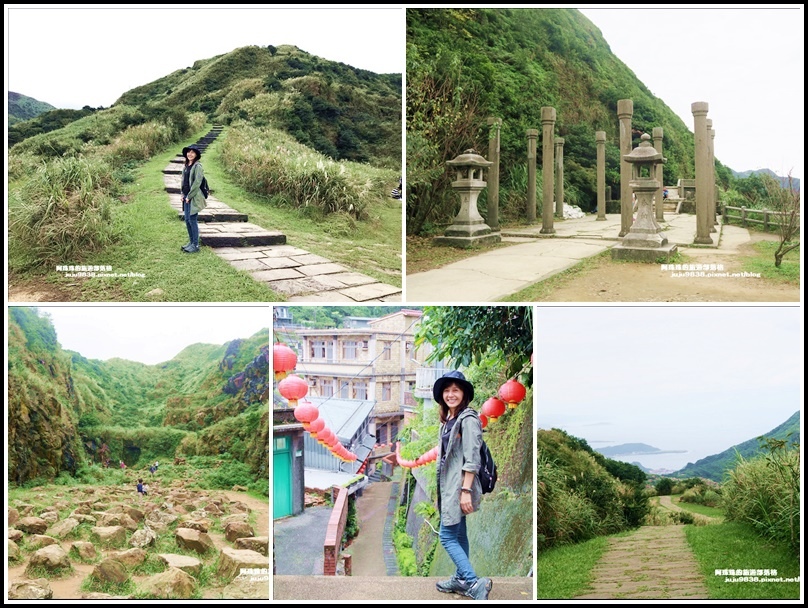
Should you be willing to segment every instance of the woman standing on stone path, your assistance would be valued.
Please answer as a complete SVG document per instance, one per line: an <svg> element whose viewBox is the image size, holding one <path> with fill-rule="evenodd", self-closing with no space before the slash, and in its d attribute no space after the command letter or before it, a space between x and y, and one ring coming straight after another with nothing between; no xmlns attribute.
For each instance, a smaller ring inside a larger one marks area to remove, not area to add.
<svg viewBox="0 0 808 608"><path fill-rule="evenodd" d="M470 562L470 551L466 525L466 516L478 510L481 500L482 490L478 475L481 464L480 451L482 443L482 425L477 412L469 407L474 395L473 385L458 371L450 371L433 384L433 397L440 406L440 428L437 475L438 487L438 509L440 516L440 542L455 565L456 571L451 578L436 584L438 592L458 593L476 600L487 600L493 583L490 578L477 576Z"/></svg>
<svg viewBox="0 0 808 608"><path fill-rule="evenodd" d="M199 251L199 240L198 213L206 207L206 200L200 189L204 177L203 168L199 161L201 157L201 151L195 144L182 149L182 155L186 158L182 174L182 181L181 192L184 217L189 236L189 242L182 247L182 251L188 253L195 253Z"/></svg>

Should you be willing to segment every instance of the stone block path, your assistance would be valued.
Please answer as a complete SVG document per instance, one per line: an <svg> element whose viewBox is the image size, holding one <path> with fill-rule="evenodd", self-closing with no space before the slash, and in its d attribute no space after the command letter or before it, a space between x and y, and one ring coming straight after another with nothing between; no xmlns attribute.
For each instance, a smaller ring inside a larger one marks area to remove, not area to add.
<svg viewBox="0 0 808 608"><path fill-rule="evenodd" d="M214 196L215 184L211 184L211 193L207 200L207 208L199 213L200 245L211 247L217 255L238 269L249 273L254 280L264 283L272 290L286 297L288 302L361 302L365 303L398 302L402 301L402 288L386 284L323 257L287 244L286 236L280 231L266 229L250 223L247 215L234 210ZM171 205L177 212L178 219L183 220L181 197L181 176L184 159L179 154L163 171L164 181ZM204 156L205 149L221 133L222 127L214 126L209 133L197 142Z"/></svg>
<svg viewBox="0 0 808 608"><path fill-rule="evenodd" d="M691 600L708 598L708 591L696 560L686 540L684 526L644 526L628 536L613 537L609 539L610 545L593 570L593 580L587 593L574 598L580 600L607 599L630 600Z"/></svg>

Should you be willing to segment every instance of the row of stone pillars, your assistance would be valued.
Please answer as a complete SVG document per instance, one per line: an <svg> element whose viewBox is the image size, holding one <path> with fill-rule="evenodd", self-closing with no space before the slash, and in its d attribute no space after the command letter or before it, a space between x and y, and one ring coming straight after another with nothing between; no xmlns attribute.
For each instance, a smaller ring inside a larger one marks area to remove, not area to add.
<svg viewBox="0 0 808 608"><path fill-rule="evenodd" d="M487 122L490 128L488 162L473 149L446 163L457 170L456 180L451 184L461 197L461 210L444 236L435 238L438 243L467 247L486 242L499 242L499 179L501 118L490 117ZM695 101L691 106L695 120L697 233L695 244L713 244L710 233L716 231L716 203L713 142L715 135L711 120L706 119L708 103ZM542 223L540 234L555 234L554 215L563 219L564 188L563 171L563 138L554 137L556 110L551 107L541 107L543 164ZM632 153L632 132L633 100L623 98L617 105L620 134L621 227L618 236L625 237L630 231L634 222L634 207L631 163L625 159ZM662 151L663 129L656 126L653 130L653 149L662 161L654 164L652 179L658 184L652 195L653 209L650 217L656 232L661 232L664 219ZM529 128L526 132L528 143L528 183L526 216L529 224L536 223L536 140L540 131ZM597 220L606 221L605 154L606 133L598 130L595 135L597 154L596 182L597 192ZM476 204L479 192L488 185L487 219L480 217ZM484 180L483 169L489 169L488 183Z"/></svg>

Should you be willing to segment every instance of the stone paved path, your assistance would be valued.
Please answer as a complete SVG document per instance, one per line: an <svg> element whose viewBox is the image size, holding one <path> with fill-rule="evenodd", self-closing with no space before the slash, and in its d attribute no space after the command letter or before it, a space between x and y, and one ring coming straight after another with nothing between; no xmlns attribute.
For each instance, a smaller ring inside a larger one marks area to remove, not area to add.
<svg viewBox="0 0 808 608"><path fill-rule="evenodd" d="M359 526L359 532L346 551L352 555L352 574L358 576L388 576L397 574L397 567L394 560L395 570L391 573L387 567L385 556L385 538L387 509L390 498L392 482L376 482L368 485L362 492L362 496L356 500L357 515Z"/></svg>
<svg viewBox="0 0 808 608"><path fill-rule="evenodd" d="M644 526L630 535L610 538L610 545L593 570L594 579L589 592L574 599L708 599L708 592L694 556L686 540L684 526Z"/></svg>
<svg viewBox="0 0 808 608"><path fill-rule="evenodd" d="M200 244L213 248L214 252L237 269L247 272L255 280L265 284L274 291L286 297L288 302L361 302L365 303L398 302L402 301L402 288L382 282L302 249L287 244L286 236L282 232L271 230L249 223L247 215L233 209L214 197L215 184L211 184L212 190L207 200L208 207L199 214ZM170 204L177 212L179 219L183 219L180 187L183 158L180 154L162 171ZM221 127L214 128L196 144L204 150L221 132Z"/></svg>

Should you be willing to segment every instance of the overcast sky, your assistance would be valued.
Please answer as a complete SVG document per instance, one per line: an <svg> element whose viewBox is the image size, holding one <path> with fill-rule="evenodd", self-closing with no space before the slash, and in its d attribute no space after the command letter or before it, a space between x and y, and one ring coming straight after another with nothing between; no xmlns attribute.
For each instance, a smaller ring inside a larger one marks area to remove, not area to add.
<svg viewBox="0 0 808 608"><path fill-rule="evenodd" d="M736 172L767 167L784 176L791 170L793 176L802 179L804 156L804 5L744 5L740 8L637 8L626 5L612 5L620 8L585 8L592 5L578 5L582 13L599 28L614 54L629 67L654 95L663 100L693 132L694 125L691 103L706 100L715 131L715 157Z"/></svg>
<svg viewBox="0 0 808 608"><path fill-rule="evenodd" d="M687 464L772 430L801 408L803 326L799 307L618 307L566 307L540 307L536 313L537 348L535 368L537 391L536 421L539 428L560 428L587 441L594 448L625 443L645 443L662 450L688 450L683 454L629 457L648 467L678 470Z"/></svg>
<svg viewBox="0 0 808 608"><path fill-rule="evenodd" d="M272 313L269 305L259 306L93 306L72 305L68 306L37 306L39 310L48 313L56 330L58 341L63 349L74 351L89 359L107 360L115 357L152 365L170 360L189 345L199 343L222 345L234 339L246 339L263 329L270 330Z"/></svg>
<svg viewBox="0 0 808 608"><path fill-rule="evenodd" d="M139 5L63 5L45 5L41 8L28 5L6 5L6 88L61 108L109 107L125 92L192 65L197 60L210 58L249 45L261 46L291 44L312 55L378 73L401 73L405 70L404 11L396 8L357 8L355 4L337 8L280 8L270 5L195 5L191 4Z"/></svg>

